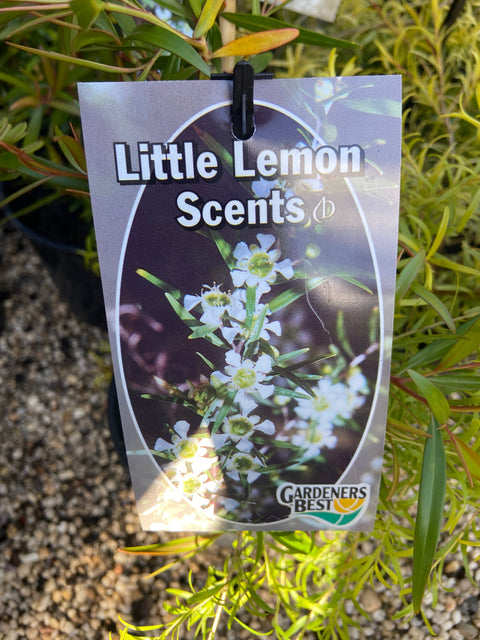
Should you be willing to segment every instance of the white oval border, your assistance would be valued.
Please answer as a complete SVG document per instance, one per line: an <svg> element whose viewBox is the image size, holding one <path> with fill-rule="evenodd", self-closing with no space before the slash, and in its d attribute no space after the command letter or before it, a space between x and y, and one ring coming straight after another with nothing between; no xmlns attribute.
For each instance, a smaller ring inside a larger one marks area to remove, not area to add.
<svg viewBox="0 0 480 640"><path fill-rule="evenodd" d="M366 425L362 437L350 462L345 470L335 484L341 484L343 479L354 465L359 454L370 431L375 414L380 391L384 364L384 332L385 326L384 315L383 292L378 261L373 240L363 208L349 178L344 178L345 183L351 194L361 219L367 239L374 268L375 278L377 284L380 324L379 357L375 391ZM116 346L122 385L123 394L129 410L130 416L146 451L152 462L162 476L168 480L151 453L144 438L131 404L124 373L123 361L121 351L119 314L121 285L125 255L132 225L146 185L140 187L130 212L123 239L118 267L115 300L115 324ZM282 523L295 520L295 517L289 517L270 523L254 524L228 520L218 516L210 517L206 516L205 520L225 523L229 525L237 525L234 529L247 528L253 530L265 530L266 526L272 530ZM255 100L254 105L262 106L279 112L296 122L306 130L320 143L325 143L314 130L297 116L280 106L263 100ZM209 106L196 113L185 122L168 138L167 143L172 142L187 128L194 122L206 114L232 104L227 100ZM197 512L202 513L201 509L193 507L192 503L185 498L185 502L191 508L195 508ZM315 530L324 530L328 528L323 526ZM362 515L366 509L362 509ZM356 518L355 524L359 523Z"/></svg>

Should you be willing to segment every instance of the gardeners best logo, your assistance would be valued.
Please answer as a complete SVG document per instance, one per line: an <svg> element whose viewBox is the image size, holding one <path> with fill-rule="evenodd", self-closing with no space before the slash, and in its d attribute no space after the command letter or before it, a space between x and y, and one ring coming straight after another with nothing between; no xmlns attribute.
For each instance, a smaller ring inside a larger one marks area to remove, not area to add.
<svg viewBox="0 0 480 640"><path fill-rule="evenodd" d="M281 504L291 507L291 516L298 515L307 516L324 521L336 526L345 526L357 519L367 506L371 488L366 484L328 485L298 485L290 483L284 483L277 488L277 499Z"/></svg>

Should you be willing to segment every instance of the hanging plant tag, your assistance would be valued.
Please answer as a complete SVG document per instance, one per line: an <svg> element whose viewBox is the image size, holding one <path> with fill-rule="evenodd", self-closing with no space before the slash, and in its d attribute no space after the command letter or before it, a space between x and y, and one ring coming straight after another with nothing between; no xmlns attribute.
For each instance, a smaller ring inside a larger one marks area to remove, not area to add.
<svg viewBox="0 0 480 640"><path fill-rule="evenodd" d="M396 264L401 125L401 86L399 76L256 81L254 89L255 133L244 142L231 136L231 82L225 80L180 82L79 84L81 107L94 218L118 398L129 465L142 526L150 530L295 530L342 529L367 530L373 527L379 484L387 406Z"/></svg>
<svg viewBox="0 0 480 640"><path fill-rule="evenodd" d="M309 16L332 23L335 21L338 10L340 4L340 0L291 0L288 4L286 8L301 14ZM282 4L282 0L280 0L274 4Z"/></svg>

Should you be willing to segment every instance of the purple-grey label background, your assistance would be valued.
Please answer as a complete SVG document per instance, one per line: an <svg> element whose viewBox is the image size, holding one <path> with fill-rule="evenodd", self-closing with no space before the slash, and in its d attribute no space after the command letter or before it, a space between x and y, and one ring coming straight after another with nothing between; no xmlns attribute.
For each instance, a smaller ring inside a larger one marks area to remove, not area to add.
<svg viewBox="0 0 480 640"><path fill-rule="evenodd" d="M80 102L95 225L114 366L127 448L138 449L145 445L134 423L122 383L123 375L117 347L116 318L117 286L122 249L133 206L139 190L137 185L119 185L116 180L112 142L123 141L135 148L138 141L165 142L190 118L203 109L231 99L231 83L224 81L193 81L188 82L130 83L92 83L79 85ZM367 166L364 177L350 179L365 213L377 255L385 321L385 349L382 378L379 383L375 413L371 418L369 432L354 462L342 479L346 483L359 482L362 474L369 470L370 461L382 454L384 428L388 395L389 355L393 309L397 239L401 119L370 113L363 113L337 104L334 123L337 129L335 144L358 144L366 147ZM311 111L316 109L316 103L303 96L314 96L317 79L259 81L255 83L255 99L277 105L314 127ZM400 104L401 86L399 76L342 78L342 82L349 90L356 89L359 94L392 100ZM138 499L145 493L158 475L158 468L144 455L141 460L130 459L133 486ZM367 513L351 528L368 529L372 527L376 500L372 500ZM318 117L322 118L323 103L318 103ZM339 180L339 190L347 190L344 180ZM294 520L288 528L304 528ZM369 160L381 169L382 175L370 165ZM381 144L372 145L372 140L382 140Z"/></svg>

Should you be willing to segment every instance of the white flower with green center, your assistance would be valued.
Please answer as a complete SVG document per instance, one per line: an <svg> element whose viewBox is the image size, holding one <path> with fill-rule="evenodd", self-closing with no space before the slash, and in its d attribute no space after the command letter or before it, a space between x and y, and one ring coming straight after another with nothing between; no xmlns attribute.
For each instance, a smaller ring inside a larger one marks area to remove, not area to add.
<svg viewBox="0 0 480 640"><path fill-rule="evenodd" d="M262 466L260 459L253 455L245 452L239 452L241 453L236 453L228 459L226 466L227 471L226 474L235 480L239 481L241 477L244 477L249 483L255 481L261 474L256 470Z"/></svg>
<svg viewBox="0 0 480 640"><path fill-rule="evenodd" d="M257 431L269 435L273 435L275 431L274 423L270 420L262 420L258 415L251 415L237 414L227 419L224 424L224 429L227 441L229 439L234 442L237 449L243 452L248 452L254 447L249 437Z"/></svg>
<svg viewBox="0 0 480 640"><path fill-rule="evenodd" d="M233 253L236 260L236 268L231 274L235 287L240 287L244 285L257 288L258 296L270 291L270 285L274 283L279 273L287 280L293 278L294 271L290 258L278 263L281 253L278 249L271 249L275 239L274 235L258 233L257 238L259 245L253 244L249 246L244 242L238 243Z"/></svg>
<svg viewBox="0 0 480 640"><path fill-rule="evenodd" d="M232 344L240 337L247 340L252 330L247 331L244 325L234 321L229 322L231 326L222 328L222 334L226 341ZM270 339L270 333L280 336L282 332L281 322L277 321L270 322L267 317L272 313L268 310L265 316L259 337L269 341ZM264 311L266 305L260 303L255 306L255 310L253 314L252 327L254 327L257 320Z"/></svg>
<svg viewBox="0 0 480 640"><path fill-rule="evenodd" d="M350 417L349 389L342 383L333 383L330 378L323 378L313 390L313 396L307 399L301 398L297 400L296 414L301 418L305 420L311 420L323 426L328 426L332 424L338 415L345 417ZM296 390L301 393L306 393L300 388Z"/></svg>
<svg viewBox="0 0 480 640"><path fill-rule="evenodd" d="M291 436L290 441L297 446L305 449L302 456L303 461L317 456L321 453L322 449L332 449L336 447L337 443L337 437L332 432L332 425L326 426L323 424L318 424L313 428L305 422L298 422L296 425L297 429L297 433Z"/></svg>
<svg viewBox="0 0 480 640"><path fill-rule="evenodd" d="M184 298L184 305L186 310L190 311L200 304L203 312L200 321L205 324L214 325L218 327L222 325L223 318L227 315L240 321L244 320L246 314L244 306L245 295L245 291L241 290L237 290L232 293L223 292L218 285L211 287L204 285L201 295L193 295L187 294Z"/></svg>
<svg viewBox="0 0 480 640"><path fill-rule="evenodd" d="M225 358L227 365L224 373L216 371L212 374L212 378L215 378L226 385L229 390L236 391L235 401L240 405L243 414L247 414L254 408L255 403L250 394L257 394L264 399L269 398L274 393L274 385L266 383L265 379L267 375L271 370L271 359L267 354L262 354L255 363L249 359L242 360L241 354L231 350L226 353Z"/></svg>
<svg viewBox="0 0 480 640"><path fill-rule="evenodd" d="M187 421L182 420L175 423L173 428L175 433L173 434L171 443L162 438L157 438L154 447L154 451L164 452L168 452L173 455L177 463L184 470L188 470L196 473L204 470L210 468L213 463L213 459L209 452L209 443L207 439L197 435L187 436L190 426Z"/></svg>
<svg viewBox="0 0 480 640"><path fill-rule="evenodd" d="M210 506L213 509L212 500L220 489L219 483L212 479L205 473L195 473L191 472L183 473L179 473L178 468L174 474L167 474L173 485L191 502L193 506L204 509Z"/></svg>

